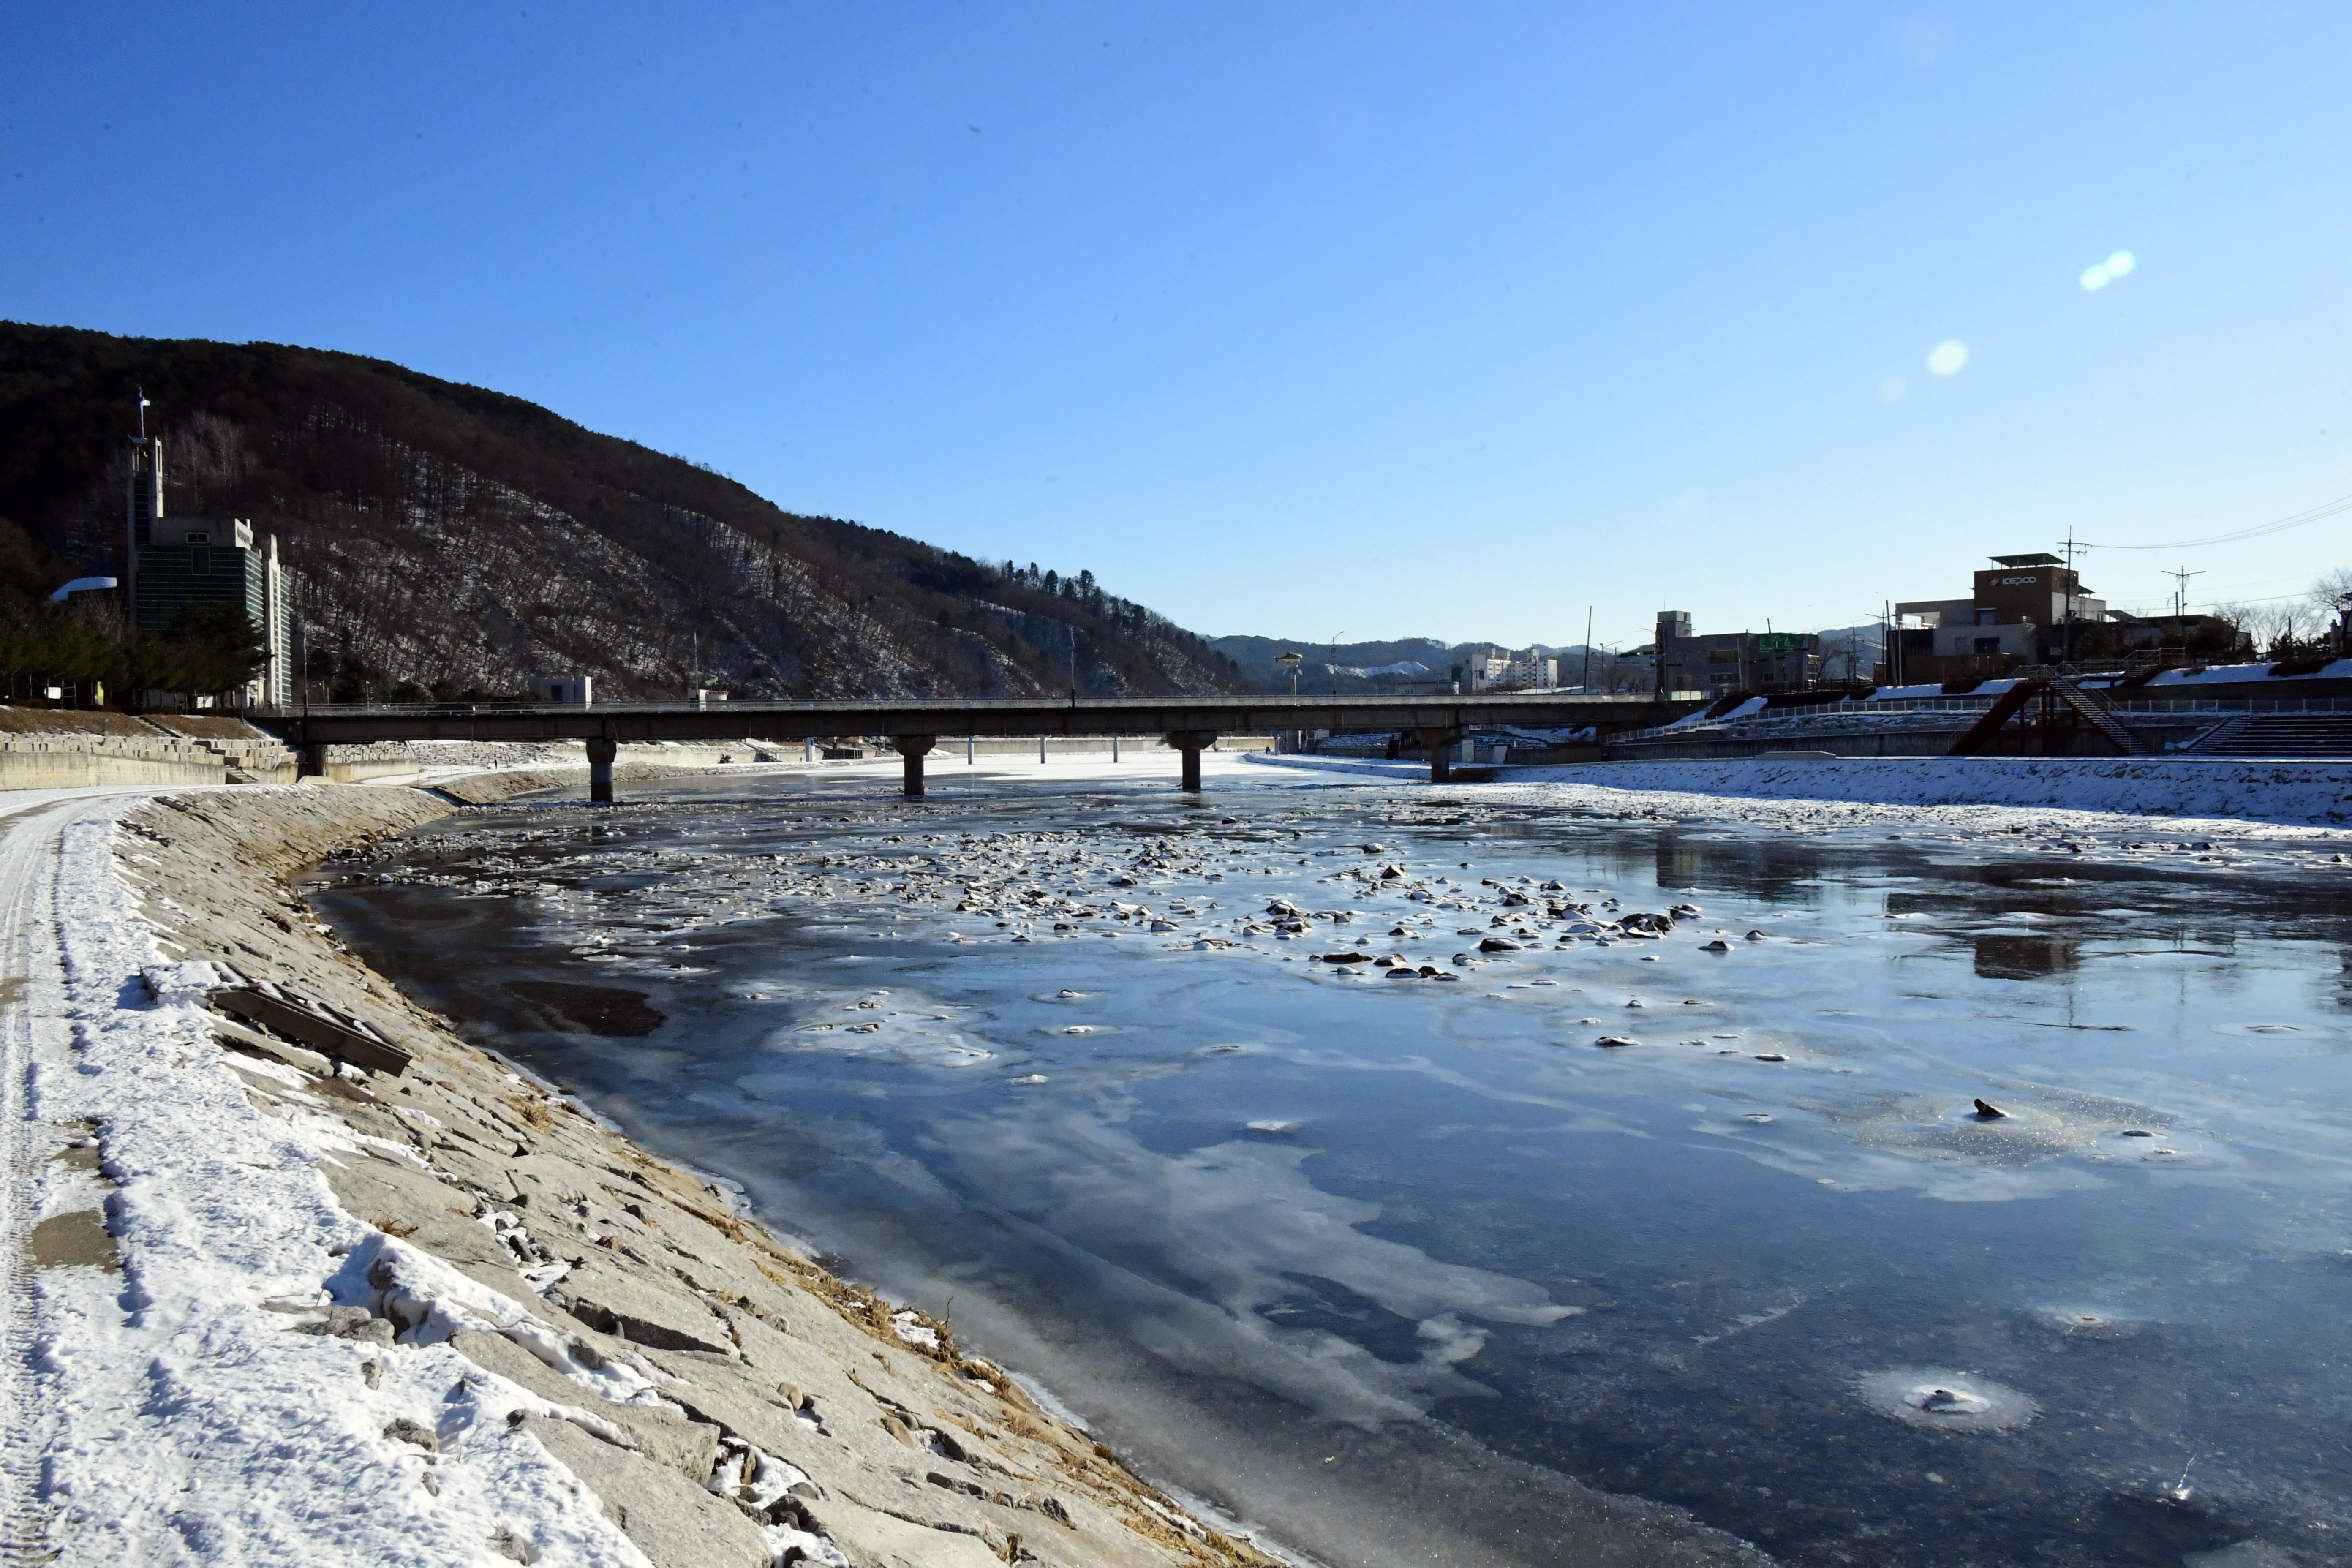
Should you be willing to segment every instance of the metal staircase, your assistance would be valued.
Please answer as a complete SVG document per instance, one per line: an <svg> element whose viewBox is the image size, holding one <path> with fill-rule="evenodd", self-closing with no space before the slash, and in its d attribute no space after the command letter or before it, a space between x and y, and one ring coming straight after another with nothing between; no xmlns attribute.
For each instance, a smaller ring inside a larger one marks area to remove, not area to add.
<svg viewBox="0 0 2352 1568"><path fill-rule="evenodd" d="M2147 754L2148 745L2125 725L2104 697L2084 689L2071 679L2053 669L2033 668L2021 672L2015 681L1966 732L1954 742L1947 755L1977 755L2010 721L2023 712L2029 703L2039 699L2039 725L2046 738L2052 732L2058 707L2063 706L2125 755Z"/></svg>

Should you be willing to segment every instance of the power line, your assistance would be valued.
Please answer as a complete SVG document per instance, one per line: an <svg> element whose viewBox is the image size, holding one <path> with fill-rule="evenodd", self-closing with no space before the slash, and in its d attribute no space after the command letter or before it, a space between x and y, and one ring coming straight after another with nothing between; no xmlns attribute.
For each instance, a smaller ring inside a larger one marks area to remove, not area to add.
<svg viewBox="0 0 2352 1568"><path fill-rule="evenodd" d="M2352 510L2352 496L2346 496L2283 519L2251 528L2202 538L2158 544L2106 545L2099 548L2124 551L2165 551L2202 547L2252 539L2306 525Z"/></svg>
<svg viewBox="0 0 2352 1568"><path fill-rule="evenodd" d="M2259 597L2209 601L2211 605L2278 603L2306 600L2312 596L2308 590L2305 592Z"/></svg>

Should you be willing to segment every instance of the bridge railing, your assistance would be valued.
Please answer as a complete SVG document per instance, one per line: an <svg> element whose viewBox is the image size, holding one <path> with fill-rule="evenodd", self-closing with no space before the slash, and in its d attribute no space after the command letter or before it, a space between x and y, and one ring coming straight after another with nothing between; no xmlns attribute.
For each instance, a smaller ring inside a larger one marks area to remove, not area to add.
<svg viewBox="0 0 2352 1568"><path fill-rule="evenodd" d="M944 712L1128 709L1142 710L1188 707L1314 710L1355 708L1387 710L1454 706L1523 707L1553 702L1564 708L1600 704L1648 705L1647 696L1484 692L1475 694L1421 696L1244 694L1202 696L1085 696L1074 703L1067 696L992 699L935 697L837 699L756 699L702 704L678 700L634 700L569 703L521 700L414 703L316 703L242 710L246 717L272 720L358 716L482 717L545 715L553 716L642 713L725 715L730 713L838 713L849 718L860 713L929 709Z"/></svg>

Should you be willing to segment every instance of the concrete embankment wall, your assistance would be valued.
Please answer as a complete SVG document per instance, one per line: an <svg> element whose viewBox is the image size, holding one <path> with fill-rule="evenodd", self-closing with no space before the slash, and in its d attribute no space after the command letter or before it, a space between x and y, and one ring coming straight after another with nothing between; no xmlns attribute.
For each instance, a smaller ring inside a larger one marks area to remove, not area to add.
<svg viewBox="0 0 2352 1568"><path fill-rule="evenodd" d="M273 738L234 717L208 714L126 714L109 710L31 708L0 705L0 790L292 781L296 773L294 756Z"/></svg>
<svg viewBox="0 0 2352 1568"><path fill-rule="evenodd" d="M527 1332L462 1331L431 1347L383 1313L436 1320L430 1273L394 1275L383 1309L318 1309L312 1331L377 1344L388 1357L441 1355L434 1375L497 1376L545 1403L511 1417L585 1488L579 1507L602 1510L658 1568L763 1568L778 1560L778 1528L823 1536L829 1551L793 1539L804 1561L974 1568L1035 1559L1076 1568L1274 1568L1254 1547L1202 1525L1120 1467L1108 1449L1030 1400L999 1368L960 1351L949 1326L831 1275L730 1210L724 1194L516 1076L397 992L311 921L286 880L323 858L451 815L458 798L493 800L579 776L562 768L484 773L426 789L268 787L163 797L126 812L117 839L116 874L145 898L142 914L174 959L210 959L357 1023L414 1054L405 1074L326 1074L323 1058L226 1023L216 1031L223 1050L276 1058L247 1089L265 1115L346 1122L353 1152L319 1165L342 1210L498 1293L535 1325ZM622 1379L606 1398L564 1369L620 1366L660 1385L661 1405L626 1402ZM747 1447L805 1477L780 1495L752 1494ZM438 1458L446 1485L473 1459L462 1445Z"/></svg>
<svg viewBox="0 0 2352 1568"><path fill-rule="evenodd" d="M299 774L296 758L277 738L232 715L215 713L156 713L142 714L137 721L196 743L222 756L229 766L229 783L293 783Z"/></svg>
<svg viewBox="0 0 2352 1568"><path fill-rule="evenodd" d="M335 760L331 753L324 776L328 781L338 784L359 784L388 779L415 778L421 771L421 764L414 758L366 758L352 760Z"/></svg>
<svg viewBox="0 0 2352 1568"><path fill-rule="evenodd" d="M108 735L0 736L0 791L122 785L222 784L226 778L226 761L222 756L194 744L164 738Z"/></svg>

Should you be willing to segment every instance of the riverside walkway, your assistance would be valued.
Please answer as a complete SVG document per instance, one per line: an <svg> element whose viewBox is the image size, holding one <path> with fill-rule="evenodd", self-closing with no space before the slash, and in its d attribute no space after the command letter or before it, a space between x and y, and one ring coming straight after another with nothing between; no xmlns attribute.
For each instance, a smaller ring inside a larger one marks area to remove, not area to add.
<svg viewBox="0 0 2352 1568"><path fill-rule="evenodd" d="M1302 731L1413 733L1429 752L1433 782L1448 778L1447 748L1482 728L1573 729L1591 726L1601 736L1663 723L1699 705L1645 697L1538 693L1386 696L1264 696L730 701L705 706L688 702L463 703L404 705L325 705L253 711L247 717L299 752L306 773L323 773L328 745L404 741L586 742L593 800L610 801L615 749L623 742L713 741L802 741L855 735L886 737L905 760L905 794L923 795L923 759L941 737L1132 736L1160 738L1182 756L1182 788L1201 789L1200 752L1224 734Z"/></svg>

